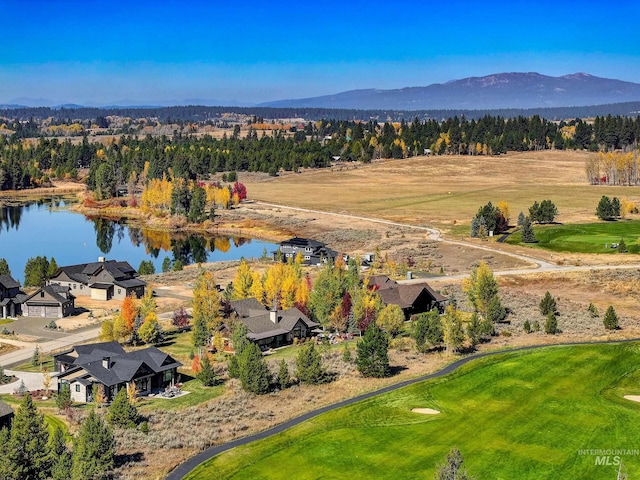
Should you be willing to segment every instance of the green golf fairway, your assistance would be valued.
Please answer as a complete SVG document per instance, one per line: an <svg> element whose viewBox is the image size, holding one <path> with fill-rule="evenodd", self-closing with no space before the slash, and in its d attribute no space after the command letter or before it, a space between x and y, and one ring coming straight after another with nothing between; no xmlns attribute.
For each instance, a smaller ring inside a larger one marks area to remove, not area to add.
<svg viewBox="0 0 640 480"><path fill-rule="evenodd" d="M454 445L461 450L469 473L479 479L616 478L615 453L608 460L580 450L637 450L621 456L630 478L640 475L640 404L624 399L627 394L640 395L640 345L630 344L561 347L549 347L532 351L507 353L473 361L445 377L423 382L324 414L278 435L228 451L200 465L185 478L194 479L232 478L237 479L432 479L437 465ZM440 410L440 415L422 415L410 411L418 406Z"/></svg>
<svg viewBox="0 0 640 480"><path fill-rule="evenodd" d="M636 253L640 252L638 241L640 237L640 221L619 221L617 222L605 222L589 224L534 226L534 234L538 243L524 244L531 247L544 249L559 252L590 253L605 253L614 254L618 253L618 249L611 249L611 243L619 243L623 237L629 253ZM507 238L507 243L514 244L521 244L521 232L517 232Z"/></svg>

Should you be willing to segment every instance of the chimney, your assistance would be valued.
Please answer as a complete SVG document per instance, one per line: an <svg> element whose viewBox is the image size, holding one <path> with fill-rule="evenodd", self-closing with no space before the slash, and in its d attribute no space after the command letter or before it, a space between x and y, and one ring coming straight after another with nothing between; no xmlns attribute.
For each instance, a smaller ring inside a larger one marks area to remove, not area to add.
<svg viewBox="0 0 640 480"><path fill-rule="evenodd" d="M272 322L273 323L277 325L278 321L278 316L277 311L278 313L278 308L277 298L274 298L273 306L272 307L269 313L269 317Z"/></svg>
<svg viewBox="0 0 640 480"><path fill-rule="evenodd" d="M105 257L103 256L99 256L98 258L98 262L103 263L105 262Z"/></svg>
<svg viewBox="0 0 640 480"><path fill-rule="evenodd" d="M102 362L102 364L103 368L108 369L110 368L110 357L103 357Z"/></svg>

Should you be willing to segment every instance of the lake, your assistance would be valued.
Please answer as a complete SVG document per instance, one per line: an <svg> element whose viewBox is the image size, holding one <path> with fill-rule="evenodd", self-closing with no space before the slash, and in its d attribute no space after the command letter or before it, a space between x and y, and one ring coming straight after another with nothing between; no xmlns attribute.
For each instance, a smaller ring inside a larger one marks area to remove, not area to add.
<svg viewBox="0 0 640 480"><path fill-rule="evenodd" d="M265 249L269 253L277 248L275 244L248 238L205 236L130 227L123 221L115 221L102 218L91 218L68 210L71 201L60 197L55 197L26 203L9 205L0 203L0 257L7 260L13 277L22 283L26 263L29 258L39 256L54 257L59 266L70 265L97 261L98 257L128 262L137 270L142 260L151 260L157 272L161 272L163 260L167 257L174 261L179 259L184 265L216 261L261 257Z"/></svg>

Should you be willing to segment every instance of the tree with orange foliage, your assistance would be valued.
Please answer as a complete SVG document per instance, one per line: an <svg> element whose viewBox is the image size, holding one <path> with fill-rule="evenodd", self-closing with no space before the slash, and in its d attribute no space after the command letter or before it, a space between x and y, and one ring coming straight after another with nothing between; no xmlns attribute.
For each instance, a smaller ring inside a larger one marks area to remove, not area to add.
<svg viewBox="0 0 640 480"><path fill-rule="evenodd" d="M134 331L135 319L138 314L138 308L135 300L133 296L128 296L122 301L121 311L121 315L124 320L126 328L129 333L133 333Z"/></svg>

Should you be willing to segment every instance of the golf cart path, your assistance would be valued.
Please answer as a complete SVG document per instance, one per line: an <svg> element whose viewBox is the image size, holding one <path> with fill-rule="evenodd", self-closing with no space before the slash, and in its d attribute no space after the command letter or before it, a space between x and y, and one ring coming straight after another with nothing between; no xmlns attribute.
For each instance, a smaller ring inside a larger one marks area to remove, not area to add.
<svg viewBox="0 0 640 480"><path fill-rule="evenodd" d="M178 466L166 476L166 480L179 480L183 478L199 465L217 455L237 447L281 433L293 427L324 413L343 407L348 406L367 399L424 381L444 376L452 372L471 361L496 355L546 348L575 346L586 345L615 344L639 341L640 337L631 339L593 341L583 342L572 342L553 344L524 346L506 350L496 350L478 353L460 359L433 373L406 380L386 387L319 408L258 433L208 448Z"/></svg>

